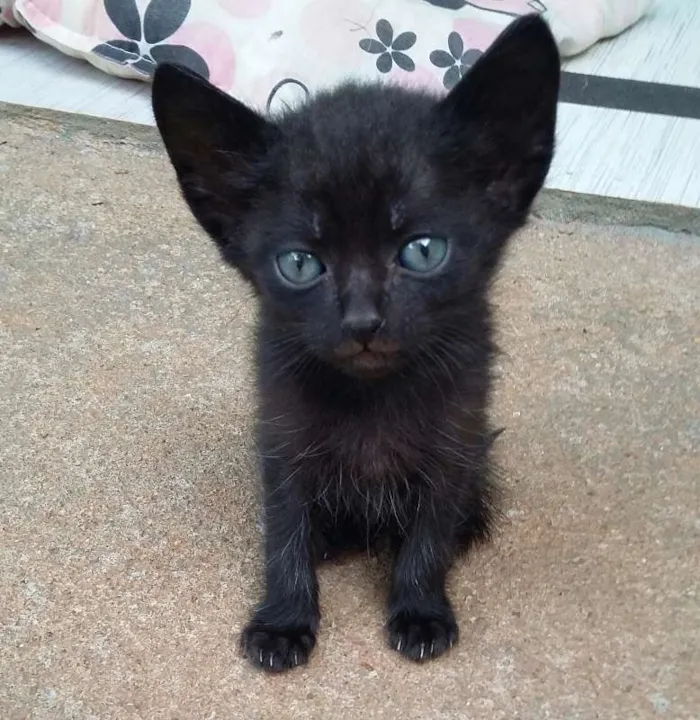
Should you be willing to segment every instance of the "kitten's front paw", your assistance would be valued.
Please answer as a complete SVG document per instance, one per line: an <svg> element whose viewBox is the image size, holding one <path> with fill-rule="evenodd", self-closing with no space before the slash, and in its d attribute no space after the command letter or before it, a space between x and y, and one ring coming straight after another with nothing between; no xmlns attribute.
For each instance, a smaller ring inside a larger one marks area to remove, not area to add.
<svg viewBox="0 0 700 720"><path fill-rule="evenodd" d="M244 629L241 639L241 644L245 655L253 665L268 672L282 672L306 663L316 641L314 633L310 627L279 628L257 623L253 621Z"/></svg>
<svg viewBox="0 0 700 720"><path fill-rule="evenodd" d="M403 611L398 612L391 617L388 623L389 640L392 648L413 661L420 662L435 658L441 655L454 645L458 640L459 633L458 626L449 608L443 615L424 615L419 612Z"/></svg>

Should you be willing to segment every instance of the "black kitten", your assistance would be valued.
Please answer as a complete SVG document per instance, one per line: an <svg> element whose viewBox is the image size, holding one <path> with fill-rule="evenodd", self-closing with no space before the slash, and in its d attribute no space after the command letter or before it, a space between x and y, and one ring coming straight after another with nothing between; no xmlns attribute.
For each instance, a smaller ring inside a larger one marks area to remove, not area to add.
<svg viewBox="0 0 700 720"><path fill-rule="evenodd" d="M442 655L458 638L458 627L445 590L446 575L458 550L488 536L494 496L487 460L491 436L486 414L493 343L487 292L509 236L523 223L552 159L559 76L559 55L547 25L534 15L514 22L445 99L393 87L346 84L273 121L263 117L184 69L165 64L156 71L153 89L154 114L185 198L198 221L219 245L224 258L245 276L261 299L258 335L259 433L266 524L266 597L243 632L242 645L253 664L277 672L305 662L316 641L319 611L315 562L336 550L365 547L388 539L395 556L389 599L388 632L392 647L414 661Z"/></svg>

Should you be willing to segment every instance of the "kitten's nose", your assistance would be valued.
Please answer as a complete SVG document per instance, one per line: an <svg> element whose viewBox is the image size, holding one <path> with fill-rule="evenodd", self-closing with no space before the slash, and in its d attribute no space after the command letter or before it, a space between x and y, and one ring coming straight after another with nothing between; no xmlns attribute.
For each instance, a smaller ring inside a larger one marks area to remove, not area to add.
<svg viewBox="0 0 700 720"><path fill-rule="evenodd" d="M383 323L382 319L375 308L371 306L349 308L341 322L342 330L356 341L364 345L370 342Z"/></svg>

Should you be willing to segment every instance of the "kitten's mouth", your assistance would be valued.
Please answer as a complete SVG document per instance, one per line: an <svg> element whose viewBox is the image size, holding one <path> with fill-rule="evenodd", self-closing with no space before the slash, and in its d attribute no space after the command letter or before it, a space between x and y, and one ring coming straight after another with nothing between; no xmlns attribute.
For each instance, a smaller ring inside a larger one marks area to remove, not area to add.
<svg viewBox="0 0 700 720"><path fill-rule="evenodd" d="M396 344L385 341L373 341L366 345L362 345L354 342L341 344L336 350L335 354L341 369L348 374L366 378L377 378L390 374L397 364L398 356L398 348Z"/></svg>

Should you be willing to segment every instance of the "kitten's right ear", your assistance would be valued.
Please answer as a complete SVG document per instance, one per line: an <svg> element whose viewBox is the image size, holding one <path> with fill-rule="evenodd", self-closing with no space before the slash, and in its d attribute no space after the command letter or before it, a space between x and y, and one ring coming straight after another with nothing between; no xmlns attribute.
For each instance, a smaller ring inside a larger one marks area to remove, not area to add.
<svg viewBox="0 0 700 720"><path fill-rule="evenodd" d="M177 176L183 195L196 219L220 246L229 261L239 266L243 263L242 248L236 246L235 231L255 197L256 189L262 180L264 159L277 134L274 125L238 101L222 92L198 75L183 67L172 64L161 64L155 70L152 92L152 105L156 123Z"/></svg>
<svg viewBox="0 0 700 720"><path fill-rule="evenodd" d="M512 22L478 60L451 92L436 106L437 114L446 129L445 136L450 140L442 159L447 166L452 166L455 182L479 186L483 197L494 204L500 214L521 221L545 179L553 156L558 94L560 79L560 60L556 42L546 22L539 15L527 15Z"/></svg>

